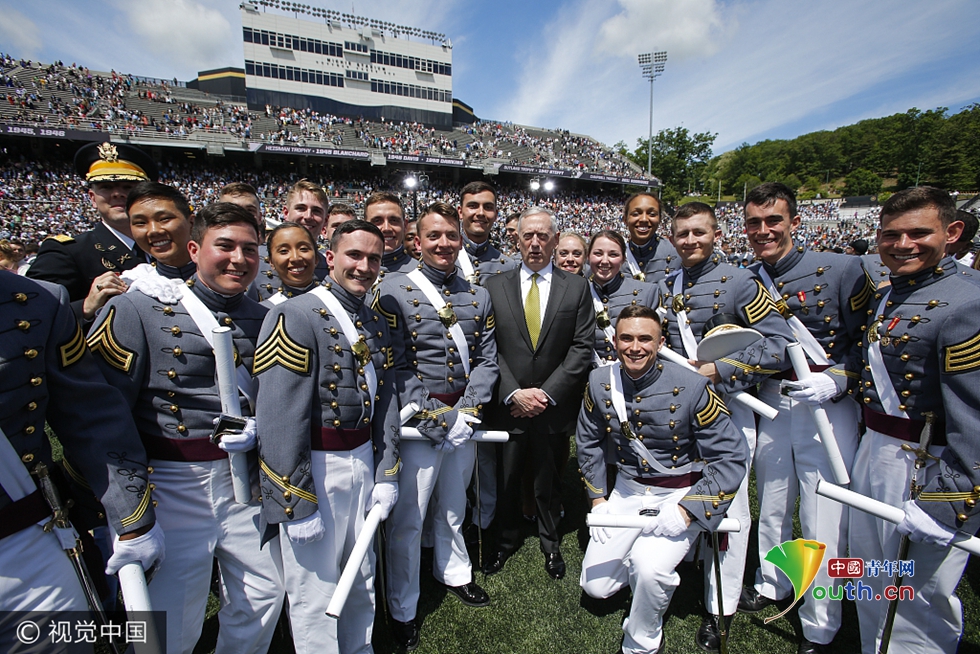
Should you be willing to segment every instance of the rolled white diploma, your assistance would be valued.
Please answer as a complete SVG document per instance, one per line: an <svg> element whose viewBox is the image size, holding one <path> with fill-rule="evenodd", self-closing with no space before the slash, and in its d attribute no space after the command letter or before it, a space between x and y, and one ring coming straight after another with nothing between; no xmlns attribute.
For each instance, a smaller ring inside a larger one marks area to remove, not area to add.
<svg viewBox="0 0 980 654"><path fill-rule="evenodd" d="M657 518L653 516L605 513L594 514L590 512L586 516L586 523L590 527L643 529ZM723 518L715 532L739 533L741 529L740 522L735 518Z"/></svg>
<svg viewBox="0 0 980 654"><path fill-rule="evenodd" d="M222 413L230 416L241 417L241 411L232 337L231 328L226 326L220 326L212 329L217 376ZM248 466L247 454L243 452L229 454L229 464L232 477L235 500L241 504L250 503L252 494Z"/></svg>
<svg viewBox="0 0 980 654"><path fill-rule="evenodd" d="M339 617L343 609L365 556L374 539L375 534L381 521L382 509L381 504L375 504L369 512L358 536L326 610L326 615L335 619Z"/></svg>

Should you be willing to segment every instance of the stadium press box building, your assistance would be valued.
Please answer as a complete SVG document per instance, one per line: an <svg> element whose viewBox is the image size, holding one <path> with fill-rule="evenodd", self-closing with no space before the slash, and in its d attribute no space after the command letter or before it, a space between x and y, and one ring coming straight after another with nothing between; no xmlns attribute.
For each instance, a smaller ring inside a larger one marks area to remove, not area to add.
<svg viewBox="0 0 980 654"><path fill-rule="evenodd" d="M295 18L268 11L267 7L279 7L278 2L243 3L241 7L247 104L251 110L263 110L266 105L314 110L319 112L374 120L418 122L444 129L452 129L452 44L444 35L328 10L314 10L311 16L319 16L321 20Z"/></svg>

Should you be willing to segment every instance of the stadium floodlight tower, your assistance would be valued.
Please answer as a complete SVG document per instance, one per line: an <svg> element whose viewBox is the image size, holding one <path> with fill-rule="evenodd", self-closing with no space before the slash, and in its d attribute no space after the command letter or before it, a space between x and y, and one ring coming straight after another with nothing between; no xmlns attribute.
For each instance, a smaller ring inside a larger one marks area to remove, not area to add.
<svg viewBox="0 0 980 654"><path fill-rule="evenodd" d="M653 86L655 79L664 72L667 55L667 51L657 51L659 52L647 53L638 55L638 60L643 77L649 80L650 84L650 105L649 126L648 149L648 175L652 175L652 140L653 118L654 105L653 100Z"/></svg>

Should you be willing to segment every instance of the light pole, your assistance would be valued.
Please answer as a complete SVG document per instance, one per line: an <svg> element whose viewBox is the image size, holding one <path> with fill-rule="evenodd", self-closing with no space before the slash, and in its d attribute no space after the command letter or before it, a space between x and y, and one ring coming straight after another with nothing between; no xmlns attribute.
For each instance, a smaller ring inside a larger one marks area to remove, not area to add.
<svg viewBox="0 0 980 654"><path fill-rule="evenodd" d="M529 186L532 192L532 201L535 206L537 203L538 192L541 187L541 183L539 178L535 177L531 179Z"/></svg>
<svg viewBox="0 0 980 654"><path fill-rule="evenodd" d="M652 139L653 117L653 86L655 79L661 75L664 71L667 55L666 51L660 51L652 53L647 53L638 55L638 60L643 77L649 80L650 84L650 106L649 125L648 148L648 175L652 175Z"/></svg>

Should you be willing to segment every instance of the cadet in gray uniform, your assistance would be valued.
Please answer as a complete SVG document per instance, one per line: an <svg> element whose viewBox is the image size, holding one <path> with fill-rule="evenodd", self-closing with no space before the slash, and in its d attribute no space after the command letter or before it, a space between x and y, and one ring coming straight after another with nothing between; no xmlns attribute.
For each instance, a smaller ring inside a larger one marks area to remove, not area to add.
<svg viewBox="0 0 980 654"><path fill-rule="evenodd" d="M307 230L298 223L282 222L269 232L266 243L268 256L281 282L280 290L261 302L269 309L289 299L303 294L321 284L315 277L316 271L317 252L314 240Z"/></svg>
<svg viewBox="0 0 980 654"><path fill-rule="evenodd" d="M748 456L745 440L730 421L728 409L705 377L656 356L663 342L657 313L649 307L629 306L618 317L616 336L620 363L592 370L578 422L576 439L580 469L594 513L627 514L647 513L657 516L645 530L592 528L592 537L583 559L580 585L589 596L606 599L628 584L634 593L630 613L623 625L625 636L621 650L631 654L663 652L662 619L680 579L675 570L703 529L714 529L724 516L746 472ZM617 465L618 473L615 489L607 488L606 463Z"/></svg>
<svg viewBox="0 0 980 654"><path fill-rule="evenodd" d="M255 217L261 229L260 235L264 241L267 224L263 218L261 204L256 189L248 183L242 182L232 182L222 187L219 191L218 201L235 204L245 209ZM271 267L267 255L260 258L259 272L247 291L248 297L258 302L262 301L264 295L260 290L260 284L263 279L268 279L265 274Z"/></svg>
<svg viewBox="0 0 980 654"><path fill-rule="evenodd" d="M750 467L756 444L756 417L748 408L729 399L732 392L751 390L770 376L790 367L784 348L796 340L768 292L755 274L722 261L715 251L715 242L721 235L712 207L699 202L682 205L671 220L671 240L680 258L681 268L661 282L666 343L672 350L697 363L701 373L710 379L729 407L733 424L740 430L747 444ZM727 515L738 519L745 528L728 536L727 550L720 555L726 618L735 615L742 583L751 523L748 498L748 477L746 473ZM745 348L713 361L699 361L698 345L714 323L723 319L760 332L763 338ZM708 557L705 567L705 606L708 611L696 636L697 644L706 651L717 651L720 645L718 595L713 557Z"/></svg>
<svg viewBox="0 0 980 654"><path fill-rule="evenodd" d="M661 200L650 192L640 192L630 196L625 203L624 212L624 220L629 236L627 256L627 271L636 279L653 283L657 283L679 265L677 254L668 240L660 237L658 233L663 215Z"/></svg>
<svg viewBox="0 0 980 654"><path fill-rule="evenodd" d="M140 249L154 257L152 264L157 274L164 278L186 281L196 273L197 268L187 249L192 225L192 213L187 199L175 188L155 182L141 182L132 189L127 197L126 208L133 237Z"/></svg>
<svg viewBox="0 0 980 654"><path fill-rule="evenodd" d="M417 412L406 425L418 429L428 441L402 441L401 454L403 459L402 492L388 522L388 602L397 640L408 649L418 645L419 631L416 615L419 596L420 548L423 524L432 497L434 549L433 573L436 579L469 606L485 606L491 599L473 580L472 567L461 530L466 508L466 491L472 476L475 458L471 424L480 422L484 405L488 404L499 375L493 311L488 291L463 279L455 265L461 244L458 214L452 207L439 201L426 208L418 224L422 262L419 269L408 274L387 277L380 286L375 306L387 319L393 331L394 356L402 405L413 404Z"/></svg>
<svg viewBox="0 0 980 654"><path fill-rule="evenodd" d="M461 188L459 213L462 229L463 245L457 258L457 266L464 277L474 285L483 285L483 279L516 268L520 262L506 256L491 243L490 236L498 215L496 188L486 182L474 181ZM487 529L495 516L497 497L496 486L496 465L499 447L492 443L479 443L477 447L477 471L479 475L480 511L480 529Z"/></svg>
<svg viewBox="0 0 980 654"><path fill-rule="evenodd" d="M307 229L316 244L323 231L327 215L328 198L321 186L304 179L295 183L288 193L283 211L282 222L298 223ZM264 300L283 290L284 285L268 258L268 252L262 263L257 281L261 294ZM317 282L323 281L329 274L324 252L319 250L316 254L316 262L314 276Z"/></svg>
<svg viewBox="0 0 980 654"><path fill-rule="evenodd" d="M257 419L261 433L259 447L264 520L270 525L282 528L276 541L281 544L284 575L294 644L298 652L370 652L374 617L374 551L365 558L339 621L330 620L324 615L369 509L379 503L386 517L398 495L398 403L388 324L363 301L379 273L383 239L376 227L358 219L338 226L327 255L333 273L326 284L274 307L265 319L253 367L258 383Z"/></svg>
<svg viewBox="0 0 980 654"><path fill-rule="evenodd" d="M883 206L878 240L881 257L892 272L890 287L880 289L872 301L869 325L862 343L864 364L851 367L861 375L859 390L866 428L853 468L851 489L894 506L905 506L905 521L897 527L854 509L850 510L850 556L879 561L914 560L914 571L906 574L902 583L914 589L914 597L899 602L888 652L956 652L963 627L962 606L955 592L967 560L967 553L947 546L956 529L973 535L980 525L977 503L980 498L980 445L975 434L980 417L980 330L976 320L980 307L980 288L957 273L958 265L943 252L947 244L955 242L962 227L948 192L928 186L897 192ZM863 653L877 652L888 601L857 601ZM879 576L864 576L875 596L894 580L883 571ZM934 420L928 452L917 453L927 416ZM900 535L908 534L912 542L907 556L898 557ZM916 501L909 501L912 480L919 491ZM926 466L914 472L915 458L922 458Z"/></svg>
<svg viewBox="0 0 980 654"><path fill-rule="evenodd" d="M258 266L258 226L253 216L236 205L216 202L196 214L188 249L199 270L187 284L174 283L173 291L180 290L178 303L164 302L137 290L112 299L99 315L88 336L88 346L97 353L108 382L120 390L133 413L149 459L158 519L166 534L169 557L148 588L153 605L167 609L168 652L191 652L198 640L204 620L213 558L218 559L223 594L217 652L266 652L272 637L283 596L278 542L260 549L259 502L235 503L227 454L255 448L254 420L241 435L224 437L218 447L209 438L221 408L215 376L215 361L209 336L212 328L223 324L231 328L238 361L249 371L265 308L244 296ZM242 415L251 415L251 375L240 381Z"/></svg>
<svg viewBox="0 0 980 654"><path fill-rule="evenodd" d="M101 500L111 528L119 535L109 566L110 574L129 562L141 561L146 569L164 556L163 535L155 520L154 510L146 475L146 458L130 414L117 390L106 384L85 342L70 305L68 292L64 287L4 272L0 273L0 312L4 317L0 350L0 552L0 611L42 611L57 619L57 611L87 611L87 601L70 563L55 534L45 532L39 524L53 516L31 473L41 463L53 469L51 446L44 429L46 420L57 434L73 464ZM15 632L18 621L0 619L0 649L11 652L19 643ZM43 639L50 633L41 625Z"/></svg>
<svg viewBox="0 0 980 654"><path fill-rule="evenodd" d="M611 230L602 230L593 234L587 249L587 261L592 272L589 278L591 295L596 314L594 358L597 366L611 365L617 361L615 349L615 319L626 306L644 306L655 308L659 306L660 291L657 285L644 282L625 275L620 271L624 263L625 241L619 233Z"/></svg>
<svg viewBox="0 0 980 654"><path fill-rule="evenodd" d="M854 357L860 358L860 336L874 287L857 257L826 252L819 253L794 244L792 236L801 223L793 191L781 183L764 183L747 194L745 226L748 242L762 261L750 267L764 283L806 354L813 373L806 382L796 381L792 371L774 375L762 384L759 398L780 411L773 421L760 421L755 462L760 509L759 536L760 568L753 587L745 588L738 606L741 612L753 613L794 593L788 578L763 558L770 549L792 538L794 497L800 497L800 520L803 537L827 544L825 558L846 555L847 515L842 505L815 494L817 479L835 480L807 404L823 404L832 425L844 464L849 470L858 441L858 407L848 392L848 367ZM800 654L827 651L840 625L840 601L805 602L799 609L804 639L798 650ZM833 585L825 567L821 567L814 584ZM782 395L779 379L793 382L793 389Z"/></svg>
<svg viewBox="0 0 980 654"><path fill-rule="evenodd" d="M404 246L403 235L405 227L404 211L400 197L396 194L384 191L377 191L368 196L365 202L364 214L365 220L378 227L384 236L384 256L382 262L382 276L386 273L410 272L418 267L418 260L412 257Z"/></svg>

